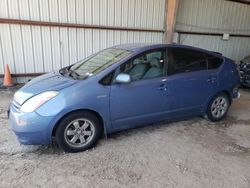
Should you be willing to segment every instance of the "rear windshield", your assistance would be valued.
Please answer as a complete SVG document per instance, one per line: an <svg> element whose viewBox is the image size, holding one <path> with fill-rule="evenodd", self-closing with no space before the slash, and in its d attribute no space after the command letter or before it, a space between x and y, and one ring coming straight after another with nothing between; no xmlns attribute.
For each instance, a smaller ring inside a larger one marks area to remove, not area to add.
<svg viewBox="0 0 250 188"><path fill-rule="evenodd" d="M128 51L123 49L109 48L110 49L106 49L97 53L91 57L83 60L77 63L70 67L69 71L73 71L76 75L83 78L87 76L91 76L98 73L115 63L131 54L131 51Z"/></svg>

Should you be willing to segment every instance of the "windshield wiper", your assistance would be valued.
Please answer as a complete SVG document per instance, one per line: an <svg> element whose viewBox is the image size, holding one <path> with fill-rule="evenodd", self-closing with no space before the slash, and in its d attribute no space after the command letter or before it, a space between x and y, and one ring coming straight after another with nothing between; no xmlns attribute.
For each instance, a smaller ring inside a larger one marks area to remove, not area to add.
<svg viewBox="0 0 250 188"><path fill-rule="evenodd" d="M79 74L75 73L77 72L71 69L68 69L68 70L67 74L66 72L67 76L72 77L72 78L77 80L81 78Z"/></svg>
<svg viewBox="0 0 250 188"><path fill-rule="evenodd" d="M69 70L67 68L63 68L59 70L59 73L64 76L67 72Z"/></svg>
<svg viewBox="0 0 250 188"><path fill-rule="evenodd" d="M92 76L91 74L85 75L87 76L82 76L77 73L76 71L71 69L71 67L65 67L67 68L63 68L59 70L59 72L61 75L70 77L76 80L84 79L90 76Z"/></svg>
<svg viewBox="0 0 250 188"><path fill-rule="evenodd" d="M59 73L64 76L72 77L74 79L79 79L80 75L78 74L73 70L69 67L65 67L67 68L63 68L59 70Z"/></svg>

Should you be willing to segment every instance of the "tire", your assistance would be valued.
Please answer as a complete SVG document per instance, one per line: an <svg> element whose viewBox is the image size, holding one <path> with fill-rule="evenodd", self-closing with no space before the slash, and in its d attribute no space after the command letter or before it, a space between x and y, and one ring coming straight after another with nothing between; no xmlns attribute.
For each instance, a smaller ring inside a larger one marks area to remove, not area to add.
<svg viewBox="0 0 250 188"><path fill-rule="evenodd" d="M212 98L208 106L206 114L208 119L213 122L222 120L226 115L230 106L229 98L228 98L227 94L223 93L220 93L218 94Z"/></svg>
<svg viewBox="0 0 250 188"><path fill-rule="evenodd" d="M93 113L81 111L79 111L68 115L61 120L56 130L55 134L57 143L61 149L62 148L65 152L77 152L84 151L91 148L96 144L98 139L99 139L102 132L102 126L101 122Z"/></svg>

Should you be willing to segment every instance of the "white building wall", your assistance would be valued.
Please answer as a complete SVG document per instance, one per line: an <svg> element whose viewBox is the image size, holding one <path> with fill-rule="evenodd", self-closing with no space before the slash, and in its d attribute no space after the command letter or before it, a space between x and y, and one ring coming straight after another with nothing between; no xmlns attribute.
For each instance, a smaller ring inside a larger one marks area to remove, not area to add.
<svg viewBox="0 0 250 188"><path fill-rule="evenodd" d="M181 34L179 38L180 43L199 47L215 51L218 51L231 58L238 60L245 56L250 54L250 37L230 37L228 41L226 40L222 40L222 35L224 33L240 35L246 35L250 36L250 5L223 0L180 0L176 23L176 30L191 32L197 32L216 33L221 34L221 36L194 35L186 34Z"/></svg>
<svg viewBox="0 0 250 188"><path fill-rule="evenodd" d="M9 64L12 73L33 73L48 72L73 63L100 50L113 45L125 43L148 42L162 42L163 38L163 32L147 32L127 31L96 29L59 27L38 26L11 24L2 24L0 26L0 74L4 74L4 64ZM0 18L19 19L26 20L67 23L95 25L124 27L164 30L165 0L0 0Z"/></svg>

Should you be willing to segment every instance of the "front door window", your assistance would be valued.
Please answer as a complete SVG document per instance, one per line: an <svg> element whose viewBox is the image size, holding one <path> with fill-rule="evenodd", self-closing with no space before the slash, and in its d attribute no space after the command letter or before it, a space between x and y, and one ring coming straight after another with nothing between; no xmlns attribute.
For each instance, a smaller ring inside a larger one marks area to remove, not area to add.
<svg viewBox="0 0 250 188"><path fill-rule="evenodd" d="M155 51L146 53L124 64L120 67L120 71L121 73L125 73L130 75L132 81L137 81L137 80L153 78L160 77L164 75L165 73L165 62L164 64L165 58L165 51L158 50L160 51Z"/></svg>

